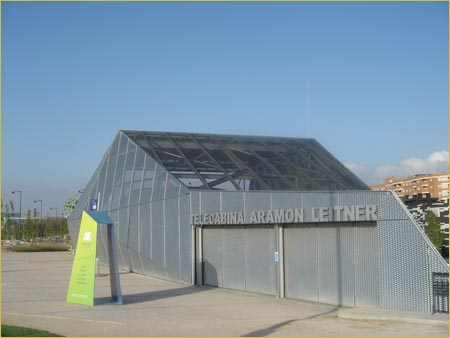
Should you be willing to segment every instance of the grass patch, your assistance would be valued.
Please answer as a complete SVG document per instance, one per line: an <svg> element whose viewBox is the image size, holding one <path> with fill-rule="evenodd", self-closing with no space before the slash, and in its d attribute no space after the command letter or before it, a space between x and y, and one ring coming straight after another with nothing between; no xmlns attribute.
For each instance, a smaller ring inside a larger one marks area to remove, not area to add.
<svg viewBox="0 0 450 338"><path fill-rule="evenodd" d="M16 245L11 247L10 250L17 252L41 252L62 251L67 251L70 247L70 246L66 244L44 243L35 243L37 244L23 245Z"/></svg>
<svg viewBox="0 0 450 338"><path fill-rule="evenodd" d="M60 337L62 336L47 331L41 330L32 329L23 327L12 326L6 325L1 325L1 336L4 337Z"/></svg>

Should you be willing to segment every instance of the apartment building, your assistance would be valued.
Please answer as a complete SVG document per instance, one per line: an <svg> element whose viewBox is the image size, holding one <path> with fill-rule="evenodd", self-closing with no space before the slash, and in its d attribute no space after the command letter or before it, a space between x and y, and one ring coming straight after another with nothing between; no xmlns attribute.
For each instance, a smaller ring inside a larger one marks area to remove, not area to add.
<svg viewBox="0 0 450 338"><path fill-rule="evenodd" d="M403 200L420 197L424 198L428 197L435 198L448 203L449 197L449 177L448 173L440 173L438 174L420 174L404 178L400 178L390 177L386 178L384 183L370 186L371 190L392 190Z"/></svg>

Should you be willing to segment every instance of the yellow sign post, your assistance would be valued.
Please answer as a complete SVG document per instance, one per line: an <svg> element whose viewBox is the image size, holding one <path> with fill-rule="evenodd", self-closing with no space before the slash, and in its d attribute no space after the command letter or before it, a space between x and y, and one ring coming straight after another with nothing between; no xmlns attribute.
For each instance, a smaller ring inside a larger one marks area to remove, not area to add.
<svg viewBox="0 0 450 338"><path fill-rule="evenodd" d="M122 304L122 300L119 277L113 227L113 223L106 212L90 211L83 211L78 239L67 296L67 302L81 304L90 306L94 306L95 276L97 237L98 224L102 223L107 225L108 247L110 274L111 289L112 301L117 303Z"/></svg>

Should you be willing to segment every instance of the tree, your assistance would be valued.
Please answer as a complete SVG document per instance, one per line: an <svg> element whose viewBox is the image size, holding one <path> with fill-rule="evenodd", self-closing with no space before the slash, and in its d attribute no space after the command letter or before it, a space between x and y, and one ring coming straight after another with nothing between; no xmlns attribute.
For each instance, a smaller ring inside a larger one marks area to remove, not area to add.
<svg viewBox="0 0 450 338"><path fill-rule="evenodd" d="M35 207L33 211L33 215L32 228L33 238L35 238L39 237L39 227L37 217L37 210Z"/></svg>
<svg viewBox="0 0 450 338"><path fill-rule="evenodd" d="M65 204L62 215L66 217L73 211L76 206L78 202L78 200L76 197L72 197L68 199Z"/></svg>
<svg viewBox="0 0 450 338"><path fill-rule="evenodd" d="M68 233L68 229L67 220L66 218L62 218L61 221L61 236L65 238Z"/></svg>
<svg viewBox="0 0 450 338"><path fill-rule="evenodd" d="M425 222L426 224L425 228L425 232L435 247L440 251L441 247L443 244L445 239L445 235L443 234L441 230L439 218L431 211L427 211L425 218Z"/></svg>
<svg viewBox="0 0 450 338"><path fill-rule="evenodd" d="M13 221L12 223L11 216L9 210L9 208L7 204L4 205L5 214L5 218L6 216L4 227L5 239L11 239L13 234L12 231L12 227Z"/></svg>
<svg viewBox="0 0 450 338"><path fill-rule="evenodd" d="M25 235L24 233L25 240L29 240L35 238L34 235L33 222L31 219L31 210L28 210L27 215L27 217L24 225L24 229Z"/></svg>

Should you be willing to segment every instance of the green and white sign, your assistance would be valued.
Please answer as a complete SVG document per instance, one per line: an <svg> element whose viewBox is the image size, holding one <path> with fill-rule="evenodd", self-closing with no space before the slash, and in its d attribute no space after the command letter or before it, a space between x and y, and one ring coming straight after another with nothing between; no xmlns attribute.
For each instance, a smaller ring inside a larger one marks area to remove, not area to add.
<svg viewBox="0 0 450 338"><path fill-rule="evenodd" d="M87 212L83 211L78 239L71 276L67 297L67 302L81 304L90 306L94 305L95 271L97 239L97 223Z"/></svg>

